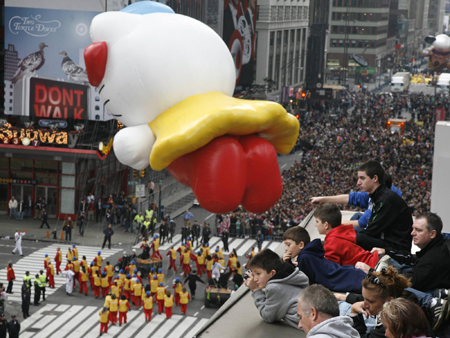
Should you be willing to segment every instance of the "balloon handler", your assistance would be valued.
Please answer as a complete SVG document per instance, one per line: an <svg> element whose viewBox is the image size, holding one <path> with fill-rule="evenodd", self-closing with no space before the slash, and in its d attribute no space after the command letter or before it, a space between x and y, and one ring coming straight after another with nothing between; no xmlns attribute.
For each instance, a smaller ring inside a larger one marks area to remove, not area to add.
<svg viewBox="0 0 450 338"><path fill-rule="evenodd" d="M85 49L84 56L90 84L96 86L110 113L127 127L117 133L114 140L114 149L119 161L136 169L143 169L149 165L155 170L167 169L179 182L192 188L201 206L214 213L224 213L237 208L241 204L248 212L261 213L271 208L282 195L282 182L276 154L289 154L296 142L299 131L299 122L280 105L272 102L235 99L232 96L236 82L236 67L228 48L220 37L206 25L194 19L174 13L168 6L154 2L137 2L120 11L99 14L93 19L90 30L93 43Z"/></svg>

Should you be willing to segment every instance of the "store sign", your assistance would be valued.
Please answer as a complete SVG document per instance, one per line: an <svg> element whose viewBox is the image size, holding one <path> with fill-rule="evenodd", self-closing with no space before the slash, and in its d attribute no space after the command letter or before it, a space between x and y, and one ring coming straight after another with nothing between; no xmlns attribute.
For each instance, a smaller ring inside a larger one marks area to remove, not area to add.
<svg viewBox="0 0 450 338"><path fill-rule="evenodd" d="M38 118L85 120L87 118L88 98L88 87L84 85L48 79L38 78L30 78L30 116Z"/></svg>
<svg viewBox="0 0 450 338"><path fill-rule="evenodd" d="M36 185L38 181L34 180L18 179L14 179L0 178L0 183L10 183L19 184Z"/></svg>
<svg viewBox="0 0 450 338"><path fill-rule="evenodd" d="M4 126L0 127L0 141L5 144L9 144L9 143L18 145L26 136L30 140L32 145L37 146L43 143L50 144L67 145L71 148L75 147L76 144L79 137L79 134L64 132L56 130L40 130L29 128L12 128L11 124L7 123Z"/></svg>
<svg viewBox="0 0 450 338"><path fill-rule="evenodd" d="M56 127L59 128L67 128L68 124L67 121L49 120L44 120L40 119L38 123L40 127L50 127L51 124L56 124Z"/></svg>

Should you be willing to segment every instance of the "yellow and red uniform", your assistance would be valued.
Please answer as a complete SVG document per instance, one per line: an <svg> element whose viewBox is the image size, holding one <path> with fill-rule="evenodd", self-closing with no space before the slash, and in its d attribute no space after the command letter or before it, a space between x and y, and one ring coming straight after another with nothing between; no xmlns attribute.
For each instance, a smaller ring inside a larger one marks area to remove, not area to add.
<svg viewBox="0 0 450 338"><path fill-rule="evenodd" d="M131 287L130 282L131 284L131 279L127 279L129 278L125 279L124 284L124 293L127 299L130 299L131 297Z"/></svg>
<svg viewBox="0 0 450 338"><path fill-rule="evenodd" d="M159 283L163 283L164 285L165 280L165 276L162 272L157 274L157 279Z"/></svg>
<svg viewBox="0 0 450 338"><path fill-rule="evenodd" d="M101 268L103 263L103 257L101 255L97 255L94 259L94 261L99 268Z"/></svg>
<svg viewBox="0 0 450 338"><path fill-rule="evenodd" d="M140 307L141 305L142 292L142 288L143 288L141 283L135 283L133 286L134 293L134 297L135 305L136 307Z"/></svg>
<svg viewBox="0 0 450 338"><path fill-rule="evenodd" d="M131 278L130 283L130 295L131 303L134 303L135 302L134 295L134 285L136 282L135 278Z"/></svg>
<svg viewBox="0 0 450 338"><path fill-rule="evenodd" d="M80 266L84 266L87 271L89 267L89 266L86 259L82 259L80 262Z"/></svg>
<svg viewBox="0 0 450 338"><path fill-rule="evenodd" d="M44 258L44 267L46 270L48 265L51 261L50 256L49 258L48 256Z"/></svg>
<svg viewBox="0 0 450 338"><path fill-rule="evenodd" d="M207 277L211 279L212 279L212 266L214 262L214 259L212 258L208 260L207 258L206 263L206 269Z"/></svg>
<svg viewBox="0 0 450 338"><path fill-rule="evenodd" d="M97 274L95 274L93 278L94 280L94 294L96 298L100 297L101 279L101 277Z"/></svg>
<svg viewBox="0 0 450 338"><path fill-rule="evenodd" d="M218 262L221 266L225 267L225 261L223 257L221 259L219 256Z"/></svg>
<svg viewBox="0 0 450 338"><path fill-rule="evenodd" d="M167 319L171 318L172 314L173 307L174 301L173 302L174 298L171 294L169 298L167 295L164 295L164 305Z"/></svg>
<svg viewBox="0 0 450 338"><path fill-rule="evenodd" d="M159 252L160 240L158 236L157 238L153 240L151 247L153 250L151 257L160 258L162 260L163 258Z"/></svg>
<svg viewBox="0 0 450 338"><path fill-rule="evenodd" d="M166 291L167 290L163 287L165 286L158 286L157 288L156 299L158 303L158 310L159 314L161 314L163 310L164 302L164 298Z"/></svg>
<svg viewBox="0 0 450 338"><path fill-rule="evenodd" d="M117 314L119 305L119 301L116 297L116 299L111 298L109 301L109 318L112 324L115 324L117 321Z"/></svg>
<svg viewBox="0 0 450 338"><path fill-rule="evenodd" d="M151 318L153 310L153 298L150 294L150 296L148 296L145 294L143 294L143 308L145 316L146 321L151 321Z"/></svg>
<svg viewBox="0 0 450 338"><path fill-rule="evenodd" d="M180 253L180 265L182 265L183 261L183 253L185 252L186 246L182 245L180 245L180 246L176 251Z"/></svg>
<svg viewBox="0 0 450 338"><path fill-rule="evenodd" d="M127 323L127 313L129 309L131 309L129 302L125 298L125 300L120 299L122 300L119 300L119 324L121 325L123 319L125 324Z"/></svg>
<svg viewBox="0 0 450 338"><path fill-rule="evenodd" d="M197 254L197 256L195 256L195 260L197 268L197 272L199 276L202 276L202 271L206 273L205 266L205 259L203 255L201 254Z"/></svg>
<svg viewBox="0 0 450 338"><path fill-rule="evenodd" d="M66 266L65 270L67 271L68 270L72 270L72 272L74 267L73 263L69 262L66 264Z"/></svg>
<svg viewBox="0 0 450 338"><path fill-rule="evenodd" d="M77 258L78 261L79 258L78 249L75 247L72 248L73 256Z"/></svg>
<svg viewBox="0 0 450 338"><path fill-rule="evenodd" d="M104 313L102 309L99 313L100 317L100 322L101 324L100 329L100 333L103 333L101 332L107 333L108 329L109 315L109 311L105 311Z"/></svg>
<svg viewBox="0 0 450 338"><path fill-rule="evenodd" d="M177 272L176 261L177 255L177 251L173 248L167 252L166 256L169 256L170 260L170 264L168 270L170 270L173 266L174 271Z"/></svg>
<svg viewBox="0 0 450 338"><path fill-rule="evenodd" d="M108 277L105 275L106 276L102 276L101 280L102 296L102 297L106 297L106 296L108 293L109 289L109 285L110 285L108 281Z"/></svg>
<svg viewBox="0 0 450 338"><path fill-rule="evenodd" d="M155 296L157 292L157 289L159 284L157 280L158 279L153 279L150 281L151 295L154 296Z"/></svg>
<svg viewBox="0 0 450 338"><path fill-rule="evenodd" d="M183 285L181 282L177 282L173 285L175 297L175 305L178 306L180 305L180 293L182 289Z"/></svg>
<svg viewBox="0 0 450 338"><path fill-rule="evenodd" d="M47 267L46 274L49 280L49 287L51 288L55 288L55 283L54 279L55 271L53 266L51 262L52 261L50 261Z"/></svg>
<svg viewBox="0 0 450 338"><path fill-rule="evenodd" d="M59 274L61 272L62 272L60 268L60 267L62 260L62 252L59 250L56 255L55 258L56 269L56 273Z"/></svg>
<svg viewBox="0 0 450 338"><path fill-rule="evenodd" d="M117 300L118 299L120 295L120 289L116 283L113 283L110 288L111 288L111 294L117 295L116 296Z"/></svg>
<svg viewBox="0 0 450 338"><path fill-rule="evenodd" d="M187 251L183 253L183 270L185 278L188 274L189 274L191 269L190 268L190 253L191 252Z"/></svg>
<svg viewBox="0 0 450 338"><path fill-rule="evenodd" d="M88 273L81 270L79 274L79 280L80 288L79 292L82 293L84 288L84 292L87 297L88 293L87 283L88 279Z"/></svg>
<svg viewBox="0 0 450 338"><path fill-rule="evenodd" d="M190 299L190 295L187 291L185 292L181 291L180 293L180 297L181 311L184 315L186 315L187 305Z"/></svg>
<svg viewBox="0 0 450 338"><path fill-rule="evenodd" d="M105 271L109 281L110 284L112 279L112 278L114 274L114 268L111 264L105 266L104 271Z"/></svg>
<svg viewBox="0 0 450 338"><path fill-rule="evenodd" d="M227 266L229 267L230 271L236 268L237 266L237 259L234 255L229 258Z"/></svg>
<svg viewBox="0 0 450 338"><path fill-rule="evenodd" d="M129 267L129 271L130 275L133 275L135 271L136 268L137 270L137 266L134 264L130 264Z"/></svg>
<svg viewBox="0 0 450 338"><path fill-rule="evenodd" d="M75 281L78 280L79 280L80 268L80 261L76 260L72 262L73 266L73 271L75 275L74 276L74 281L73 285L75 286Z"/></svg>

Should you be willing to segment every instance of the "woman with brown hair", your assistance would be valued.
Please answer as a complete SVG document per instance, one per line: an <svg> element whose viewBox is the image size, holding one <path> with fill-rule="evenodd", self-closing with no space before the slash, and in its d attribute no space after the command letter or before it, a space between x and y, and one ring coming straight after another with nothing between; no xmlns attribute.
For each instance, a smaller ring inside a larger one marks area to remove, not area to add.
<svg viewBox="0 0 450 338"><path fill-rule="evenodd" d="M376 316L376 326L371 332L366 335L367 338L384 336L386 329L379 317L380 312L383 308L384 304L400 297L415 297L409 292L404 290L412 284L402 275L400 275L392 266L379 272L375 271L368 274L366 278L362 282L362 293L363 301L355 302L351 307L351 316L354 322L353 326L362 335L366 334L367 328L363 319L371 316Z"/></svg>
<svg viewBox="0 0 450 338"><path fill-rule="evenodd" d="M385 337L389 338L425 338L428 331L428 325L426 316L420 307L416 304L403 298L398 298L384 304L383 309L380 313L380 318L386 329Z"/></svg>

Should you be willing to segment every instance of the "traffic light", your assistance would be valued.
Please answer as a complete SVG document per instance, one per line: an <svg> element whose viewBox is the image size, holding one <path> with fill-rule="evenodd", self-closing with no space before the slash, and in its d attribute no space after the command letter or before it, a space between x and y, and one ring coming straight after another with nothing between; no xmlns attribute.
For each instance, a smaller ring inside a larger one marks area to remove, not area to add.
<svg viewBox="0 0 450 338"><path fill-rule="evenodd" d="M137 170L133 169L133 177L136 178L138 177L138 173Z"/></svg>
<svg viewBox="0 0 450 338"><path fill-rule="evenodd" d="M298 120L300 116L298 114L296 115L295 115Z"/></svg>
<svg viewBox="0 0 450 338"><path fill-rule="evenodd" d="M412 61L415 62L415 59L413 57Z"/></svg>
<svg viewBox="0 0 450 338"><path fill-rule="evenodd" d="M143 178L144 178L146 173L145 170L144 168L144 170L140 170L140 177Z"/></svg>
<svg viewBox="0 0 450 338"><path fill-rule="evenodd" d="M306 96L306 94L307 93L303 92L301 94L301 100L305 100Z"/></svg>

